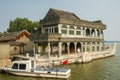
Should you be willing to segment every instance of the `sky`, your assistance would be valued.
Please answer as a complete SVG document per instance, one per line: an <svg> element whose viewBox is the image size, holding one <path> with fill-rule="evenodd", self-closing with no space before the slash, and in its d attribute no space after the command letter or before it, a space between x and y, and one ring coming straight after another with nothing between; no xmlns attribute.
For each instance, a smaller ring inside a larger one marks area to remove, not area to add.
<svg viewBox="0 0 120 80"><path fill-rule="evenodd" d="M0 0L0 32L3 32L7 30L8 27L9 29L9 24L10 20L13 20L17 18L17 17L22 18L28 18L30 20L34 21L38 21L44 18L50 8L53 8L75 13L79 18L86 20L93 21L98 20L102 20L103 23L106 24L107 28L108 29L104 30L104 34L105 40L113 40L120 41L120 35L119 37L120 29L120 0Z"/></svg>

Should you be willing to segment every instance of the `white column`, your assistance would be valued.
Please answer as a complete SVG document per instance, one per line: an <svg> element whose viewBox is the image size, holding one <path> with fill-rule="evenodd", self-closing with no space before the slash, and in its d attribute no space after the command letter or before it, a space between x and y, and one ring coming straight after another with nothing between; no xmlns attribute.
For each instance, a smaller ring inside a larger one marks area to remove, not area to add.
<svg viewBox="0 0 120 80"><path fill-rule="evenodd" d="M61 57L62 52L62 48L61 45L62 47L62 42L60 42L58 43L59 53L59 57Z"/></svg>
<svg viewBox="0 0 120 80"><path fill-rule="evenodd" d="M98 51L101 51L101 46L102 48L101 41L99 44L99 48L100 50Z"/></svg>
<svg viewBox="0 0 120 80"><path fill-rule="evenodd" d="M86 37L86 29L88 28L84 28L84 37Z"/></svg>
<svg viewBox="0 0 120 80"><path fill-rule="evenodd" d="M75 54L77 53L76 49L77 50L76 46L77 48L77 42L74 42L75 48Z"/></svg>
<svg viewBox="0 0 120 80"><path fill-rule="evenodd" d="M104 42L105 41L101 42L101 45L103 48L102 50L104 50L104 46Z"/></svg>
<svg viewBox="0 0 120 80"><path fill-rule="evenodd" d="M102 35L103 40L104 38L103 29L102 31L101 29L102 33L101 31Z"/></svg>
<svg viewBox="0 0 120 80"><path fill-rule="evenodd" d="M81 42L81 51L83 54L83 42Z"/></svg>
<svg viewBox="0 0 120 80"><path fill-rule="evenodd" d="M92 42L90 42L90 52L92 52Z"/></svg>
<svg viewBox="0 0 120 80"><path fill-rule="evenodd" d="M61 30L62 24L58 24L58 33L61 34Z"/></svg>
<svg viewBox="0 0 120 80"><path fill-rule="evenodd" d="M50 42L48 42L48 58L50 58L50 54L51 50L50 46Z"/></svg>
<svg viewBox="0 0 120 80"><path fill-rule="evenodd" d="M92 29L90 27L90 37L92 37Z"/></svg>
<svg viewBox="0 0 120 80"><path fill-rule="evenodd" d="M67 25L67 35L69 35L69 25Z"/></svg>
<svg viewBox="0 0 120 80"><path fill-rule="evenodd" d="M85 42L85 52L87 52L87 42Z"/></svg>
<svg viewBox="0 0 120 80"><path fill-rule="evenodd" d="M99 28L99 37L101 37L101 30Z"/></svg>
<svg viewBox="0 0 120 80"><path fill-rule="evenodd" d="M83 38L83 28L82 26L80 32L81 30L81 35Z"/></svg>
<svg viewBox="0 0 120 80"><path fill-rule="evenodd" d="M97 37L97 30L95 28L95 33L94 37Z"/></svg>
<svg viewBox="0 0 120 80"><path fill-rule="evenodd" d="M74 31L74 35L76 35L76 30L77 26L74 26L75 30Z"/></svg>
<svg viewBox="0 0 120 80"><path fill-rule="evenodd" d="M68 54L69 56L70 52L70 48L69 50L70 42L67 42Z"/></svg>
<svg viewBox="0 0 120 80"><path fill-rule="evenodd" d="M95 42L95 52L97 52L97 42Z"/></svg>

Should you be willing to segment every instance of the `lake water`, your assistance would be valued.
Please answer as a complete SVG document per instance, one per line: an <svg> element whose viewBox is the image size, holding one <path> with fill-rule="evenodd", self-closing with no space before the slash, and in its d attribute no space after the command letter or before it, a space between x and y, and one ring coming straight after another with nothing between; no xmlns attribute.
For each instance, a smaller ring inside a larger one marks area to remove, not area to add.
<svg viewBox="0 0 120 80"><path fill-rule="evenodd" d="M91 62L83 64L74 64L66 65L62 65L62 67L67 68L71 68L72 72L71 75L70 80L120 80L120 43L118 43L117 51L116 52L115 56L102 59L95 60ZM0 80L54 80L52 79L45 78L41 78L25 77L15 76L6 74L0 73ZM53 79L56 80L60 80L58 79Z"/></svg>

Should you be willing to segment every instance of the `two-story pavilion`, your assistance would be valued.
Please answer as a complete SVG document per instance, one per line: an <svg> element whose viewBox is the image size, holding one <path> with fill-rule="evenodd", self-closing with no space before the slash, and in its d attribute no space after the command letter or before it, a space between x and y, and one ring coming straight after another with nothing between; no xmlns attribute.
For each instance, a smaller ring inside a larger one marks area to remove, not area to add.
<svg viewBox="0 0 120 80"><path fill-rule="evenodd" d="M106 28L106 25L101 22L101 20L95 21L88 21L80 19L80 18L73 13L60 10L54 9L50 9L44 18L45 19L40 20L40 24L42 25L42 34L34 35L32 37L34 41L36 49L35 47L35 49L36 53L39 53L41 55L47 55L48 57L49 58L56 55L60 57L63 55L78 54L80 54L86 52L90 53L93 52L98 52L102 50L103 50L104 38L103 30L107 29Z"/></svg>

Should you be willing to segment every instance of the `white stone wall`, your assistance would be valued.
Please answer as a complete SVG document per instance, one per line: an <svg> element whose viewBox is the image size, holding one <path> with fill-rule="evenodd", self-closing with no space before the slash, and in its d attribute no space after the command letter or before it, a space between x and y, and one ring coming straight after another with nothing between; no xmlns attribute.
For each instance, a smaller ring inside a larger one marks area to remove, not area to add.
<svg viewBox="0 0 120 80"><path fill-rule="evenodd" d="M10 46L9 50L10 50L8 54L11 55L15 54L19 54L20 52L20 47L18 46Z"/></svg>
<svg viewBox="0 0 120 80"><path fill-rule="evenodd" d="M1 43L0 44L0 59L10 58L9 57L10 48L9 44L5 43L7 44Z"/></svg>
<svg viewBox="0 0 120 80"><path fill-rule="evenodd" d="M1 42L0 45L0 59L3 58L9 58L11 56L9 55L18 54L20 53L20 47L18 46L10 46L9 41L8 43L4 42ZM21 42L28 43L24 48L24 50L28 50L25 48L28 47L32 49L32 48L28 46L33 46L31 45L32 44L28 45L30 41L30 39L24 35L25 36L19 37L21 38L15 41L17 42Z"/></svg>

